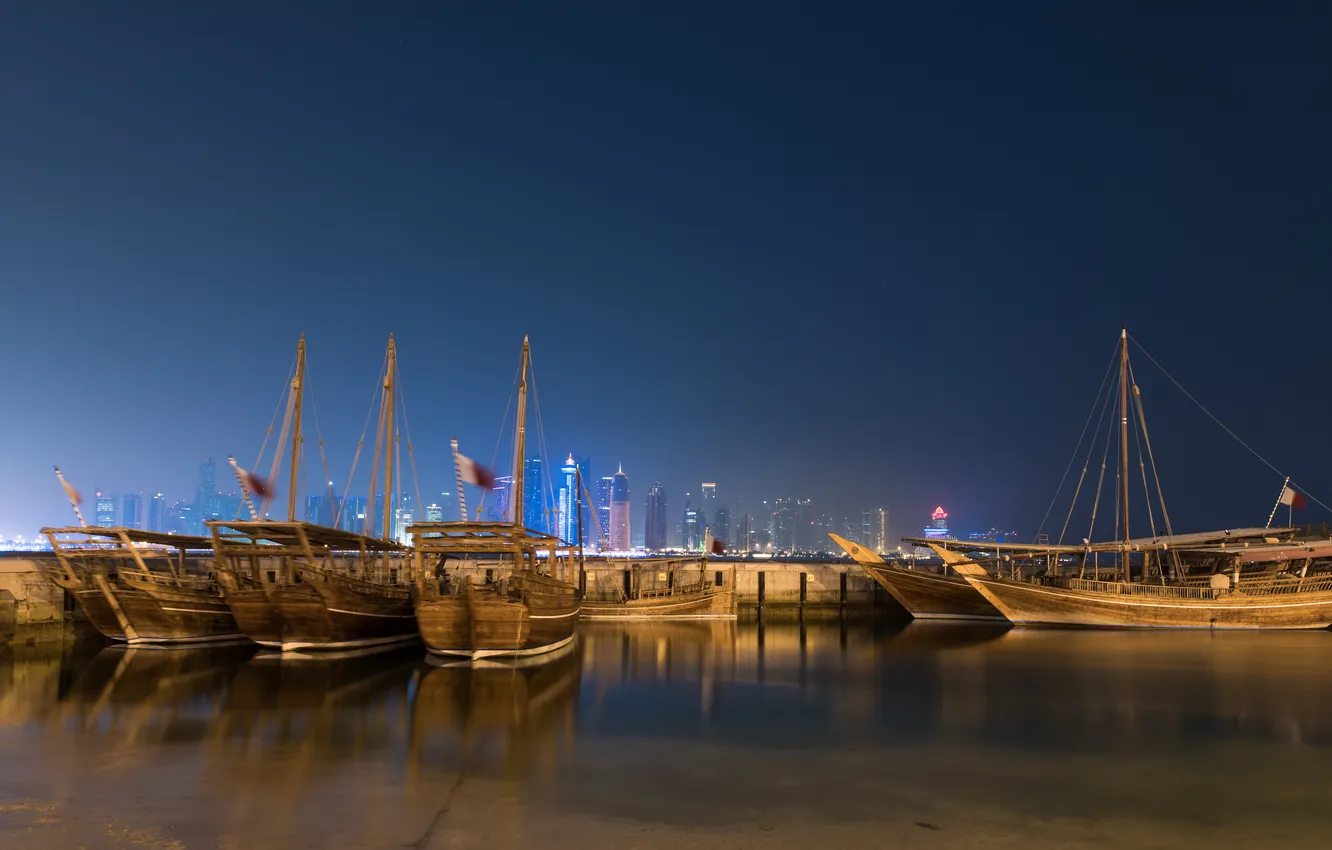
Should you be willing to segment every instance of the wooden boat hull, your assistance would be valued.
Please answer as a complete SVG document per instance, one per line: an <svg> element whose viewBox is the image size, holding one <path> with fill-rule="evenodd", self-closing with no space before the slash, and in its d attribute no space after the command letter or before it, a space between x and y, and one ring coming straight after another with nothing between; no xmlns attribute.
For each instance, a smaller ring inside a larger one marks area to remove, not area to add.
<svg viewBox="0 0 1332 850"><path fill-rule="evenodd" d="M1332 625L1332 590L1271 595L1252 595L1241 592L1227 593L1211 599L1178 598L1162 594L1158 596L1145 594L1142 590L1119 592L1096 591L967 576L966 580L1017 626L1037 625L1118 628L1229 629L1321 629Z"/></svg>
<svg viewBox="0 0 1332 850"><path fill-rule="evenodd" d="M916 619L1002 621L1006 618L995 605L960 576L946 576L915 570L909 570L888 566L863 565L872 578Z"/></svg>
<svg viewBox="0 0 1332 850"><path fill-rule="evenodd" d="M101 590L96 588L84 588L71 591L78 605L94 628L105 637L115 641L126 641L126 636L110 604Z"/></svg>
<svg viewBox="0 0 1332 850"><path fill-rule="evenodd" d="M264 588L225 589L224 597L242 633L251 640L263 646L272 647L280 646L283 634L283 618L280 605L273 597L272 590Z"/></svg>
<svg viewBox="0 0 1332 850"><path fill-rule="evenodd" d="M304 650L339 650L404 643L419 639L412 599L403 587L379 587L367 582L340 581L338 577L322 575L319 570L300 569L301 583L276 587L272 593L282 620L281 639L275 646L285 651Z"/></svg>
<svg viewBox="0 0 1332 850"><path fill-rule="evenodd" d="M508 580L525 585L513 593L502 595L496 588L465 586L454 594L421 600L416 606L416 617L422 638L429 652L436 655L475 660L494 657L522 657L549 653L572 643L581 611L573 586L547 578L516 574Z"/></svg>
<svg viewBox="0 0 1332 850"><path fill-rule="evenodd" d="M122 574L117 587L107 586L127 623L126 634L130 645L149 643L200 643L242 639L242 635L224 598L216 591L167 585Z"/></svg>
<svg viewBox="0 0 1332 850"><path fill-rule="evenodd" d="M583 601L581 617L588 620L651 619L736 619L735 590L711 589L700 592L650 599L637 599L620 602Z"/></svg>

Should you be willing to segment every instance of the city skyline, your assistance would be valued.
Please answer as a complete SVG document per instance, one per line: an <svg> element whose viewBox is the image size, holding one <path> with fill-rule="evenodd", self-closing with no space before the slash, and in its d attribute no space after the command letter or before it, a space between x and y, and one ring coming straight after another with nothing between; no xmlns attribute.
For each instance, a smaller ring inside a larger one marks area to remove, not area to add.
<svg viewBox="0 0 1332 850"><path fill-rule="evenodd" d="M553 479L569 451L667 489L672 530L713 480L752 515L765 499L810 500L815 514L864 529L863 511L883 506L906 527L935 506L1029 535L1063 528L1067 509L1050 501L1082 468L1069 462L1124 324L1172 523L1183 531L1264 524L1286 475L1311 501L1296 521L1332 519L1332 458L1320 449L1331 402L1320 393L1329 199L1325 152L1332 144L1332 75L1326 59L1327 6L1206 13L1180 8L1046 9L1040 27L1017 15L884 5L838 14L797 7L730 5L700 13L683 7L601 9L595 26L552 5L513 13L485 3L371 17L349 4L266 9L262 26L224 6L170 4L141 19L109 4L85 4L78 15L32 3L0 29L0 56L14 85L0 91L8 128L0 143L1 396L13 412L0 420L0 536L28 535L70 517L51 465L90 497L98 486L192 501L200 457L253 464L303 333L307 334L307 474L345 491L389 333L397 339L404 476L414 462L423 494L453 489L450 436L473 458L509 475L510 446L497 446L525 333L533 344L529 442ZM91 379L105 387L92 413L71 392ZM107 371L105 354L130 348L132 369ZM1133 528L1150 531L1145 501L1134 489ZM1275 416L1262 398L1299 399L1289 415ZM1261 322L1249 305L1271 292L1278 304Z"/></svg>

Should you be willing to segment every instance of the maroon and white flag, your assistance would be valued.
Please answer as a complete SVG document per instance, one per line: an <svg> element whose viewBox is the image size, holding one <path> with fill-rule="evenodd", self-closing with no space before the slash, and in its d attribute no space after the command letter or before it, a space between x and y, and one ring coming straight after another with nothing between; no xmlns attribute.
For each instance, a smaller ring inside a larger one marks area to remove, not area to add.
<svg viewBox="0 0 1332 850"><path fill-rule="evenodd" d="M1279 500L1280 504L1289 506L1295 509L1304 509L1307 505L1307 501L1303 495L1288 485L1283 487L1283 491Z"/></svg>
<svg viewBox="0 0 1332 850"><path fill-rule="evenodd" d="M237 476L243 488L252 493L261 497L266 497L269 492L268 484L260 477L243 468L236 466Z"/></svg>
<svg viewBox="0 0 1332 850"><path fill-rule="evenodd" d="M459 475L464 482L470 483L489 490L495 485L496 479L493 473L484 466L461 454L456 454Z"/></svg>
<svg viewBox="0 0 1332 850"><path fill-rule="evenodd" d="M725 546L723 542L708 533L705 537L705 542L704 551L710 554L715 554L719 555L724 554Z"/></svg>

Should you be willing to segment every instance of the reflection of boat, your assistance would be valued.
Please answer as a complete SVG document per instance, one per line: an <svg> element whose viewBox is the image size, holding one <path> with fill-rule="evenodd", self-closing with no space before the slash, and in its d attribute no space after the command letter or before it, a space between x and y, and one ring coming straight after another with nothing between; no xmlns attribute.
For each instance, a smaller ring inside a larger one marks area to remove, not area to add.
<svg viewBox="0 0 1332 850"><path fill-rule="evenodd" d="M999 610L958 575L940 575L920 570L910 570L890 565L875 553L831 532L828 536L850 556L888 593L916 619L969 620L1002 621L1004 617Z"/></svg>
<svg viewBox="0 0 1332 850"><path fill-rule="evenodd" d="M530 352L527 338L523 339L515 435L515 457L511 492L518 495L511 499L512 522L416 522L408 529L414 543L414 570L418 579L417 622L428 651L437 655L473 659L544 654L561 648L573 642L581 608L577 587L557 576L569 566L558 558L560 539L523 526L526 408ZM466 560L472 556L510 558L513 568L507 577L481 586L468 580L456 588L444 582L450 557ZM427 578L427 559L440 578ZM545 552L544 565L537 559L538 552Z"/></svg>
<svg viewBox="0 0 1332 850"><path fill-rule="evenodd" d="M208 570L209 558L187 553L209 550L211 542L205 538L123 528L68 527L43 529L61 564L56 583L73 594L93 624L106 636L133 644L154 643L197 643L233 640L242 636L217 584Z"/></svg>
<svg viewBox="0 0 1332 850"><path fill-rule="evenodd" d="M582 604L582 618L587 619L634 619L691 618L734 619L736 615L734 568L716 571L715 577L708 574L706 558L690 562L690 567L674 559L663 561L616 561L596 562L597 566L618 564L625 578L625 588L613 587L585 592ZM681 573L698 571L698 580L683 584ZM595 571L585 563L584 570L590 586L596 584L592 581Z"/></svg>
<svg viewBox="0 0 1332 850"><path fill-rule="evenodd" d="M411 711L411 755L416 769L428 762L431 769L452 767L437 762L462 755L464 762L468 759L466 751L481 752L480 742L499 736L504 769L519 771L535 756L548 751L570 733L577 705L582 661L581 646L575 643L541 657L541 663L531 663L537 659L514 658L465 664L432 664L424 670L417 685Z"/></svg>
<svg viewBox="0 0 1332 850"><path fill-rule="evenodd" d="M73 669L68 689L61 695L60 716L77 718L80 732L123 743L165 739L169 735L176 740L191 736L202 741L212 711L212 702L255 650L252 644L239 642L230 646L186 647L152 645L106 647Z"/></svg>
<svg viewBox="0 0 1332 850"><path fill-rule="evenodd" d="M236 674L222 708L229 715L310 709L360 708L381 698L387 690L406 692L419 661L419 648L386 647L352 653L259 653ZM230 717L229 723L245 725L238 717Z"/></svg>

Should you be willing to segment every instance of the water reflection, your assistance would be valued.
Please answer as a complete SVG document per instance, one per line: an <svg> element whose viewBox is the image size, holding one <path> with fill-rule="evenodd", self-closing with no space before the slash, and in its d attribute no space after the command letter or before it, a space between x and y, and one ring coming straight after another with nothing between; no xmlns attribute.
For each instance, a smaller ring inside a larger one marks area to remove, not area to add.
<svg viewBox="0 0 1332 850"><path fill-rule="evenodd" d="M1268 757L1304 784L1332 778L1321 757L1291 759L1332 742L1332 683L1322 670L1332 633L1252 634L1009 630L989 625L836 620L769 622L589 623L571 650L544 664L440 667L425 663L418 648L347 657L277 657L243 646L189 650L108 648L0 654L0 797L17 782L14 764L35 765L22 779L68 799L116 809L150 788L159 796L163 775L185 775L180 817L204 835L258 836L277 847L294 836L330 834L328 800L339 800L337 818L371 846L390 833L409 843L466 781L500 795L530 794L527 806L556 805L562 812L592 817L723 824L778 805L820 765L819 793L838 800L805 818L862 820L888 817L877 808L850 804L856 783L899 781L909 751L914 789L944 798L1102 818L1107 803L1091 790L1081 797L1043 767L1073 758L1130 771L1135 763L1175 772L1155 779L1185 787L1220 769L1241 776ZM668 816L654 808L677 782L738 804ZM739 773L736 763L761 763L763 776ZM1012 777L1003 793L993 785L998 774ZM985 766L956 774L968 757Z"/></svg>

